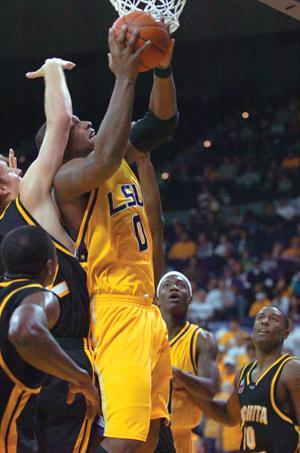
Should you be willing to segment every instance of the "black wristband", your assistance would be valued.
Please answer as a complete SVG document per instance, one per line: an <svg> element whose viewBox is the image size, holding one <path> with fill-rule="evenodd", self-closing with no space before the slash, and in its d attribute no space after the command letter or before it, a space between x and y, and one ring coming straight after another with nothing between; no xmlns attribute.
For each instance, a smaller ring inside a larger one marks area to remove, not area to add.
<svg viewBox="0 0 300 453"><path fill-rule="evenodd" d="M170 77L172 73L172 69L171 65L166 68L162 68L156 67L154 70L155 77L156 76L160 78L166 78Z"/></svg>

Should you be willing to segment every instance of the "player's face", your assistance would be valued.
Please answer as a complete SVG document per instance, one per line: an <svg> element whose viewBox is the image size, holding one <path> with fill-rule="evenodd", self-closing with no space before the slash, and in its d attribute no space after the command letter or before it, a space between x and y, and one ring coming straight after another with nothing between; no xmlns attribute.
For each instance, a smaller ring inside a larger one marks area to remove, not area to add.
<svg viewBox="0 0 300 453"><path fill-rule="evenodd" d="M69 139L67 148L71 150L73 158L78 157L84 157L88 155L94 149L95 137L95 131L92 127L92 123L88 121L81 121L77 116L73 115L72 120L73 124L70 130Z"/></svg>
<svg viewBox="0 0 300 453"><path fill-rule="evenodd" d="M162 308L173 315L180 316L180 315L184 316L191 302L190 292L187 283L181 278L177 276L169 276L163 280L160 288L159 299L159 304Z"/></svg>
<svg viewBox="0 0 300 453"><path fill-rule="evenodd" d="M19 194L21 178L21 170L17 168L10 168L5 161L0 161L0 176L1 180L0 187L0 196L2 195L8 201L14 200Z"/></svg>
<svg viewBox="0 0 300 453"><path fill-rule="evenodd" d="M277 308L273 307L265 307L260 310L256 317L253 330L253 342L257 348L266 353L271 351L281 346L285 338L287 338L289 331L285 324L284 316Z"/></svg>

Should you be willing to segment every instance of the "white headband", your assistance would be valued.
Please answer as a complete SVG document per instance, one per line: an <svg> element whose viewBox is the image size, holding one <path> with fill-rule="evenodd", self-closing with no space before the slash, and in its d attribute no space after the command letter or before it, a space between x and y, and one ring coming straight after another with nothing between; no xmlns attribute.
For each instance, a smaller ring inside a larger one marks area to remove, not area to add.
<svg viewBox="0 0 300 453"><path fill-rule="evenodd" d="M192 287L190 282L186 276L180 272L176 271L171 271L163 275L163 276L160 280L157 287L157 297L159 297L159 292L163 281L167 278L171 276L174 276L180 278L185 281L189 289L190 295L192 298Z"/></svg>

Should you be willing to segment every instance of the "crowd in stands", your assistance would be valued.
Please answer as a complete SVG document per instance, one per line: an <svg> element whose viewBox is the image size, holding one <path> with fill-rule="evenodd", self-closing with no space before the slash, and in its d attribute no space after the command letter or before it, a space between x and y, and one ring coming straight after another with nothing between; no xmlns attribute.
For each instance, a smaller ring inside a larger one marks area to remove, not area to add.
<svg viewBox="0 0 300 453"><path fill-rule="evenodd" d="M217 321L238 320L246 329L251 327L254 317L261 307L269 305L280 307L290 318L295 326L287 345L293 353L300 356L300 328L297 324L300 320L300 202L299 187L300 165L300 109L295 99L274 108L266 108L245 120L226 119L223 124L218 124L208 137L213 145L210 149L197 154L192 150L170 170L171 180L174 174L177 187L185 186L185 192L176 190L177 206L183 208L185 196L188 200L188 216L172 218L166 229L166 251L168 266L184 272L192 282L194 293L189 315L191 320L203 326L211 326ZM246 355L247 342L243 336L239 345L239 336L234 336L235 348L241 348ZM163 185L163 192L168 192L174 182ZM231 356L235 366L239 366L239 358Z"/></svg>

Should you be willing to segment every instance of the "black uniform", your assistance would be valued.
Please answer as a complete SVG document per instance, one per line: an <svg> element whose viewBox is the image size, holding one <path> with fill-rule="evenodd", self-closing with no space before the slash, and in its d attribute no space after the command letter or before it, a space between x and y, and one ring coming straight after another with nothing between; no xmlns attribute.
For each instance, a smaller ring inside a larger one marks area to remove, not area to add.
<svg viewBox="0 0 300 453"><path fill-rule="evenodd" d="M299 448L300 432L295 420L283 413L278 404L276 396L276 387L282 370L286 363L294 357L285 354L275 361L262 375L255 384L252 380L251 375L256 366L257 362L246 365L242 370L240 375L238 393L241 410L241 425L243 436L240 452L279 453L294 453Z"/></svg>
<svg viewBox="0 0 300 453"><path fill-rule="evenodd" d="M60 318L52 332L56 340L69 356L80 366L89 372L90 376L95 380L93 367L91 342L89 338L89 299L86 284L86 274L79 262L62 244L52 238L58 256L58 272L51 290L58 295L61 301L61 313ZM85 418L86 406L83 396L77 395L73 404L68 405L66 401L68 385L65 381L47 375L43 382L43 388L38 397L37 413L35 427L39 445L39 451L43 453L61 453L82 452L86 451L92 423ZM37 225L37 223L24 207L18 198L8 206L0 220L0 243L6 233L16 227L29 224Z"/></svg>
<svg viewBox="0 0 300 453"><path fill-rule="evenodd" d="M32 395L40 393L43 378L45 374L33 367L21 358L13 344L8 340L8 334L10 319L14 311L26 297L37 292L46 291L41 285L33 281L26 279L20 279L7 282L0 282L0 390L1 394L0 401L0 449L1 453L9 453L13 451L23 452L27 452L37 451L37 444L26 431L28 425L22 422L29 405Z"/></svg>

